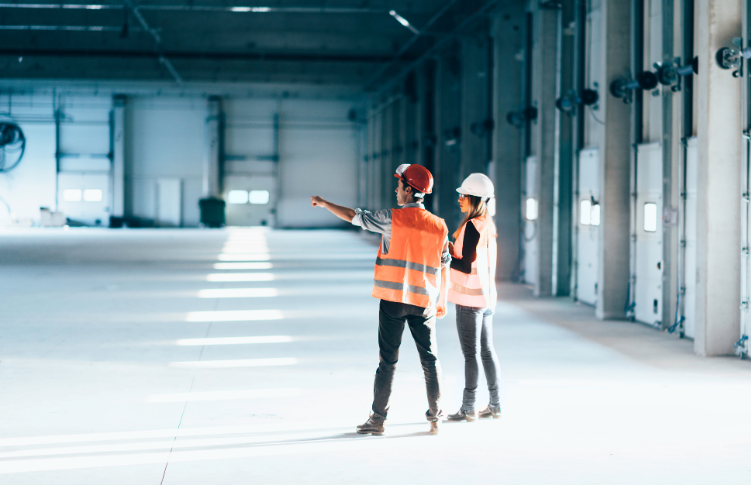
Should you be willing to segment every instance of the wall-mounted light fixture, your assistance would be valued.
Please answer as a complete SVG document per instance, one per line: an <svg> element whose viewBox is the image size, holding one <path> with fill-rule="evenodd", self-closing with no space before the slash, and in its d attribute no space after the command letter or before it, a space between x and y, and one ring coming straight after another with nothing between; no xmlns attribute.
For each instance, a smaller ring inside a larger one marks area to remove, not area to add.
<svg viewBox="0 0 751 485"><path fill-rule="evenodd" d="M698 74L699 64L698 56L693 58L692 63L682 66L678 65L677 62L661 63L655 63L654 66L657 70L656 75L660 84L667 86L672 86L672 91L675 92L680 91L680 81L681 77L694 74Z"/></svg>
<svg viewBox="0 0 751 485"><path fill-rule="evenodd" d="M470 127L470 131L474 134L480 137L483 137L492 132L494 128L494 121L491 117L480 122L476 122L472 123Z"/></svg>
<svg viewBox="0 0 751 485"><path fill-rule="evenodd" d="M639 89L649 91L657 87L658 83L658 79L656 74L649 71L640 72L634 80L628 75L615 80L610 85L610 93L615 97L623 100L627 104L631 103L632 99L632 90Z"/></svg>
<svg viewBox="0 0 751 485"><path fill-rule="evenodd" d="M461 135L461 131L459 127L455 127L452 129L448 129L443 132L443 140L446 147L453 147L459 145Z"/></svg>
<svg viewBox="0 0 751 485"><path fill-rule="evenodd" d="M751 46L743 48L743 42L742 38L734 38L732 41L735 47L723 47L717 51L715 59L719 67L726 70L735 69L733 73L733 77L741 77L741 72L740 68L741 62L741 57L747 59L751 59Z"/></svg>
<svg viewBox="0 0 751 485"><path fill-rule="evenodd" d="M599 100L599 96L596 90L590 89L585 89L579 94L574 90L570 90L566 95L557 99L555 104L557 109L564 112L574 114L576 106L581 105L587 106L596 104Z"/></svg>
<svg viewBox="0 0 751 485"><path fill-rule="evenodd" d="M508 123L518 128L522 127L526 121L534 121L538 115L538 111L536 107L528 107L524 109L517 111L509 112L506 117Z"/></svg>

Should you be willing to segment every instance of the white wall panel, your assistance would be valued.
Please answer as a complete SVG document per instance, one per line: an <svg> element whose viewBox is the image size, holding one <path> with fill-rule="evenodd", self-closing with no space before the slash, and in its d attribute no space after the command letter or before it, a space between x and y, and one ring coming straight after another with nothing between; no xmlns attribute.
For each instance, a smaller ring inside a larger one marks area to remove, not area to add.
<svg viewBox="0 0 751 485"><path fill-rule="evenodd" d="M202 161L206 132L207 103L203 98L156 98L140 97L129 99L126 125L127 161L129 168L126 178L131 185L132 215L153 220L157 219L156 188L157 180L161 178L179 178L183 184L182 220L184 226L197 226L199 222L198 202L202 195L202 182L203 170Z"/></svg>

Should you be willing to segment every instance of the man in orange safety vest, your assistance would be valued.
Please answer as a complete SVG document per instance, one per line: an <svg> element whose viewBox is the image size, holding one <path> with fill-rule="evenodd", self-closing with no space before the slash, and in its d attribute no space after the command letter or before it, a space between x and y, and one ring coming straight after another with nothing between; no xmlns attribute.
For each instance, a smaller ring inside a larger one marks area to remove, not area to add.
<svg viewBox="0 0 751 485"><path fill-rule="evenodd" d="M396 191L398 209L389 209L372 212L340 206L316 196L310 198L314 207L324 207L340 218L369 231L381 234L381 242L375 266L373 296L380 299L379 320L379 364L375 378L372 412L365 424L357 426L357 433L381 435L384 431L398 355L405 324L409 327L416 344L424 372L429 406L426 416L431 425L430 434L438 434L438 424L444 413L440 406L441 388L441 367L438 359L435 325L436 319L445 316L449 265L451 260L448 242L448 231L444 220L427 211L422 203L424 195L432 193L433 177L427 169L419 165L404 164L398 167L395 176L399 179Z"/></svg>

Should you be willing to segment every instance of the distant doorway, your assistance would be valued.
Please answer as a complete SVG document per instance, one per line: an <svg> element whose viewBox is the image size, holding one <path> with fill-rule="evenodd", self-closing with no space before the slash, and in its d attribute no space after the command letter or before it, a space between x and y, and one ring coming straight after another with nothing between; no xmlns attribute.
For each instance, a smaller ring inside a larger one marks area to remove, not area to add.
<svg viewBox="0 0 751 485"><path fill-rule="evenodd" d="M229 175L224 177L224 199L226 203L226 224L230 226L265 226L274 227L275 221L277 194L277 183L276 176L268 174L269 175Z"/></svg>

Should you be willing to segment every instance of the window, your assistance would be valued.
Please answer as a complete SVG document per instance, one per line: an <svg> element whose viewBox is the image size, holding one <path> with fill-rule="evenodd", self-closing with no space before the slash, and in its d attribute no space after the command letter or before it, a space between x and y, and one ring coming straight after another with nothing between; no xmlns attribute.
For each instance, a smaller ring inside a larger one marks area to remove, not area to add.
<svg viewBox="0 0 751 485"><path fill-rule="evenodd" d="M591 212L592 205L590 199L585 199L580 202L580 223L583 225L591 225Z"/></svg>
<svg viewBox="0 0 751 485"><path fill-rule="evenodd" d="M101 189L87 189L83 191L83 197L84 201L91 202L98 202L102 201L103 193Z"/></svg>
<svg viewBox="0 0 751 485"><path fill-rule="evenodd" d="M530 221L536 220L538 216L537 203L536 199L532 198L527 198L526 200L525 207L526 219Z"/></svg>
<svg viewBox="0 0 751 485"><path fill-rule="evenodd" d="M594 226L599 226L600 224L600 205L598 204L593 204L591 208L591 225Z"/></svg>
<svg viewBox="0 0 751 485"><path fill-rule="evenodd" d="M65 189L63 192L63 200L69 202L77 202L82 200L82 190L78 189Z"/></svg>
<svg viewBox="0 0 751 485"><path fill-rule="evenodd" d="M244 190L230 190L228 194L227 202L230 204L244 204L248 203L249 196L248 191Z"/></svg>
<svg viewBox="0 0 751 485"><path fill-rule="evenodd" d="M580 223L583 225L600 226L600 205L596 203L592 203L592 199L585 199L580 201Z"/></svg>
<svg viewBox="0 0 751 485"><path fill-rule="evenodd" d="M644 218L643 227L645 232L656 232L657 228L657 207L656 203L645 203L643 211Z"/></svg>
<svg viewBox="0 0 751 485"><path fill-rule="evenodd" d="M259 205L268 204L270 199L270 195L269 191L265 190L251 190L249 194L249 204L257 204Z"/></svg>

